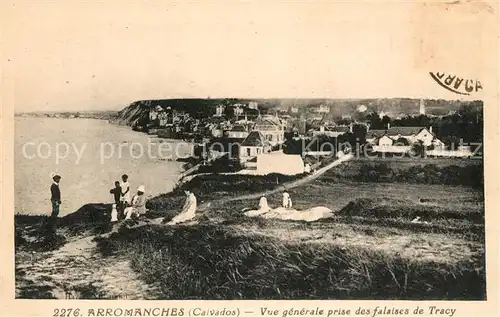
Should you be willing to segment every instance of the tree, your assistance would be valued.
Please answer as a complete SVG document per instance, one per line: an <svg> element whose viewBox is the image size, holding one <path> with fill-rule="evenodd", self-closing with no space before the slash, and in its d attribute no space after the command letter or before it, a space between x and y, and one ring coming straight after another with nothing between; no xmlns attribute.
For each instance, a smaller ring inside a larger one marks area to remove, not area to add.
<svg viewBox="0 0 500 317"><path fill-rule="evenodd" d="M391 118L389 116L385 115L385 117L384 115L380 122L381 126L381 129L386 129L389 123L390 125L392 122Z"/></svg>
<svg viewBox="0 0 500 317"><path fill-rule="evenodd" d="M397 139L395 143L396 144L405 146L409 146L410 144L407 138L401 137Z"/></svg>
<svg viewBox="0 0 500 317"><path fill-rule="evenodd" d="M366 143L367 126L364 124L353 124L352 129L352 138L350 141L351 145L356 146L356 144L362 144Z"/></svg>
<svg viewBox="0 0 500 317"><path fill-rule="evenodd" d="M383 128L382 125L379 115L375 112L370 112L366 117L366 121L370 124L370 128L373 129L381 129Z"/></svg>
<svg viewBox="0 0 500 317"><path fill-rule="evenodd" d="M423 141L419 140L411 145L410 154L413 157L423 157L425 153L425 145L424 147Z"/></svg>

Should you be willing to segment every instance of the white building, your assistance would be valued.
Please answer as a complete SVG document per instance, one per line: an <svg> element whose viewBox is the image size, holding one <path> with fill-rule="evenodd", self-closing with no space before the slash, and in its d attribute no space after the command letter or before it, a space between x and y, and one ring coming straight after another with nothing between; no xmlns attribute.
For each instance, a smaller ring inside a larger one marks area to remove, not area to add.
<svg viewBox="0 0 500 317"><path fill-rule="evenodd" d="M252 109L258 110L258 103L254 101L253 101L249 103L248 106L251 110Z"/></svg>
<svg viewBox="0 0 500 317"><path fill-rule="evenodd" d="M219 117L224 115L225 106L221 104L220 104L216 106L216 111L215 116Z"/></svg>
<svg viewBox="0 0 500 317"><path fill-rule="evenodd" d="M259 155L255 158L257 159L256 166L257 174L264 175L273 173L277 173L285 175L295 175L304 173L305 169L305 165L301 155L293 155L285 154L281 152L274 152L272 153Z"/></svg>
<svg viewBox="0 0 500 317"><path fill-rule="evenodd" d="M424 99L421 99L420 102L420 106L419 111L420 115L425 115L426 111L425 110L425 103Z"/></svg>
<svg viewBox="0 0 500 317"><path fill-rule="evenodd" d="M259 155L265 153L269 153L271 150L271 145L260 131L251 131L241 144L240 148L240 152L239 159L243 163L255 158Z"/></svg>
<svg viewBox="0 0 500 317"><path fill-rule="evenodd" d="M234 115L239 116L243 115L244 113L243 105L241 104L236 104L232 105L234 106Z"/></svg>
<svg viewBox="0 0 500 317"><path fill-rule="evenodd" d="M385 146L398 145L393 143L401 139L406 139L410 145L417 142L421 141L424 146L430 146L432 145L436 148L444 148L445 144L440 140L436 136L432 131L432 127L427 128L423 127L389 127L386 131L384 135L380 137L371 143L381 146ZM367 132L367 142L369 135Z"/></svg>
<svg viewBox="0 0 500 317"><path fill-rule="evenodd" d="M323 104L322 104L318 106L317 105L314 109L314 112L319 113L326 114L324 113L329 113L330 111L330 107Z"/></svg>
<svg viewBox="0 0 500 317"><path fill-rule="evenodd" d="M273 146L284 143L285 139L284 134L285 130L283 125L279 118L271 116L266 116L258 119L255 124L253 130L261 132L266 140Z"/></svg>

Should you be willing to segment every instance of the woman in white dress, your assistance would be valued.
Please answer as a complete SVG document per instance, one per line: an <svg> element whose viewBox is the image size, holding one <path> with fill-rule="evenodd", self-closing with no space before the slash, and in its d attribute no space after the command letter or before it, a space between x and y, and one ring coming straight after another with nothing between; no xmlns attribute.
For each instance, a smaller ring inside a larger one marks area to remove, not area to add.
<svg viewBox="0 0 500 317"><path fill-rule="evenodd" d="M166 223L171 225L180 223L188 221L194 218L196 213L197 204L197 200L195 195L191 192L189 190L185 190L186 197L186 201L182 209L181 213L174 217L171 221Z"/></svg>
<svg viewBox="0 0 500 317"><path fill-rule="evenodd" d="M283 192L282 203L283 208L290 208L290 203L291 201L289 193L286 190Z"/></svg>
<svg viewBox="0 0 500 317"><path fill-rule="evenodd" d="M262 215L270 212L272 210L271 209L268 204L267 198L263 195L262 195L259 200L259 204L258 205L259 209L257 210L250 210L245 212L244 215L251 217L254 217Z"/></svg>

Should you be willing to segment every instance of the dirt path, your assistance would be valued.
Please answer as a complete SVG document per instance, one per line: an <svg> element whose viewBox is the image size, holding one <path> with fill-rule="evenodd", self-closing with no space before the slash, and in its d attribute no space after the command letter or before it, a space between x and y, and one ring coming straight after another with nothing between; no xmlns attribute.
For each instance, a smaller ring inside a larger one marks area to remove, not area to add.
<svg viewBox="0 0 500 317"><path fill-rule="evenodd" d="M96 250L96 245L93 240L94 236L74 237L58 250L43 253L21 254L24 259L16 263L16 270L24 272L17 282L16 289L20 290L17 296L24 297L30 297L23 294L23 288L32 289L34 285L51 293L53 297L60 299L81 298L111 298L134 299L146 299L151 292L150 287L141 281L135 272L131 269L130 264L126 257L122 255L103 257ZM31 257L31 261L25 257Z"/></svg>
<svg viewBox="0 0 500 317"><path fill-rule="evenodd" d="M318 170L314 173L298 180L284 184L280 187L270 190L255 193L234 197L230 197L219 200L218 199L218 203L225 203L233 201L241 200L245 200L256 199L264 195L269 195L277 193L283 191L283 187L289 189L298 187L308 183L316 179L331 169L345 162L349 161L353 159L353 155L351 153L340 158ZM211 205L211 201L209 201L199 205L196 212L204 212Z"/></svg>

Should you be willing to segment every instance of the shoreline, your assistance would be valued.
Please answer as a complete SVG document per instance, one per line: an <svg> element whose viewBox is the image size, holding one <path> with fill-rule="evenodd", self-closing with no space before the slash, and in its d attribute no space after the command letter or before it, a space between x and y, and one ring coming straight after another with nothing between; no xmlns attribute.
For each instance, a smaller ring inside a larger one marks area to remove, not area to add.
<svg viewBox="0 0 500 317"><path fill-rule="evenodd" d="M135 133L129 127L111 124L105 120L97 119L81 118L77 121L67 121L74 119L50 118L16 118L15 165L16 172L14 181L15 203L14 214L50 214L51 207L47 191L51 182L50 173L61 173L63 177L63 204L61 208L61 216L74 212L89 202L113 202L113 197L108 193L114 181L119 179L123 173L131 175L133 189L142 183L149 189L147 195L155 196L173 189L179 176L184 170L182 161L178 161L174 158L163 160L156 152L157 148L176 149L178 140L162 140ZM190 145L178 145L180 156L185 152L191 155ZM146 155L138 156L139 142ZM87 135L80 134L82 129L88 129ZM151 147L153 156L148 156L149 147ZM128 147L121 147L126 140ZM28 186L32 187L29 194L27 190ZM51 157L47 160L48 153L52 153ZM160 145L162 141L170 144ZM103 143L107 148L102 150Z"/></svg>

